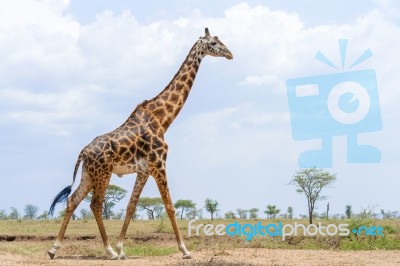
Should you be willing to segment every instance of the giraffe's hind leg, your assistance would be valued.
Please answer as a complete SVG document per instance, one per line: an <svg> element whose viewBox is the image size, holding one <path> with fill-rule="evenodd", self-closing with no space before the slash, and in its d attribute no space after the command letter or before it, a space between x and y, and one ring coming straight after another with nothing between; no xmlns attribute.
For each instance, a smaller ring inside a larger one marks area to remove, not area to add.
<svg viewBox="0 0 400 266"><path fill-rule="evenodd" d="M124 259L126 258L123 250L123 245L125 238L126 232L128 228L131 218L135 212L138 201L141 193L148 179L149 175L147 174L142 173L138 173L130 200L127 207L125 219L120 235L118 239L117 246L118 258L120 259Z"/></svg>
<svg viewBox="0 0 400 266"><path fill-rule="evenodd" d="M90 207L96 220L98 226L106 252L112 259L118 259L118 255L113 249L110 244L105 228L102 215L103 203L107 188L111 177L111 173L107 174L103 174L100 176L95 177L97 181L95 183L93 187L93 194L91 202Z"/></svg>
<svg viewBox="0 0 400 266"><path fill-rule="evenodd" d="M89 192L91 190L92 186L90 182L90 178L83 166L81 181L77 189L67 201L67 208L65 212L64 218L58 235L56 239L52 246L47 252L51 259L53 259L57 251L61 246L64 236L66 230L71 217L76 208L79 204L86 196Z"/></svg>

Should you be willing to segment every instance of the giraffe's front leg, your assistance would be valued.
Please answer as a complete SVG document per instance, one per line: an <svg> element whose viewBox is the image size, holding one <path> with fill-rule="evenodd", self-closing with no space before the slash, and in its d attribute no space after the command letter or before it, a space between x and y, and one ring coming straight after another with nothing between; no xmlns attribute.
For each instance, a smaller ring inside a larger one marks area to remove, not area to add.
<svg viewBox="0 0 400 266"><path fill-rule="evenodd" d="M167 178L164 169L159 169L154 176L165 206L165 208L171 222L176 238L178 245L179 250L183 253L183 259L192 259L191 255L187 249L185 245L177 224L175 213L175 209L171 199L167 183Z"/></svg>
<svg viewBox="0 0 400 266"><path fill-rule="evenodd" d="M62 244L57 241L51 245L53 246L48 250L47 249L47 253L51 259L53 259L57 251L61 246L61 245Z"/></svg>

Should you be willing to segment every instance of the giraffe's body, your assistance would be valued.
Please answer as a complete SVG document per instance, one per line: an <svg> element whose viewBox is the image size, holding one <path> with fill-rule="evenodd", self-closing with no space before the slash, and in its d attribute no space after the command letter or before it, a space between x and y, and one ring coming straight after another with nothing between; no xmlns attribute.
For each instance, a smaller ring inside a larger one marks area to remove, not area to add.
<svg viewBox="0 0 400 266"><path fill-rule="evenodd" d="M113 259L124 258L123 243L130 220L134 212L142 190L150 175L154 177L161 194L168 215L171 221L174 232L176 236L179 248L182 252L184 258L191 258L185 246L177 226L174 207L169 193L166 172L166 162L168 146L164 139L164 134L183 106L188 96L203 57L207 55L222 56L232 60L232 53L215 37L211 37L206 28L206 35L198 40L191 49L186 59L173 79L162 92L152 99L137 106L127 120L118 128L106 134L97 137L81 151L76 164L73 178L74 182L80 164L83 163L81 182L77 189L68 200L67 208L62 226L55 242L48 253L52 259L56 252L60 248L70 217L78 205L92 189L93 197L90 205L98 225L106 251ZM102 206L104 198L112 173L121 177L126 174L137 173L135 185L127 208L125 220L117 244L118 255L111 247L104 226L102 218ZM71 190L72 184L57 195L50 209L51 214L56 204L67 198Z"/></svg>

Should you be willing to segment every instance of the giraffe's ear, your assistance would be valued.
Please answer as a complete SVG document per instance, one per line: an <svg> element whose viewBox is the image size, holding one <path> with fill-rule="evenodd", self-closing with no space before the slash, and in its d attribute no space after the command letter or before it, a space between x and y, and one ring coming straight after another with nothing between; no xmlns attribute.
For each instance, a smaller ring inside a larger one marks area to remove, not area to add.
<svg viewBox="0 0 400 266"><path fill-rule="evenodd" d="M206 26L205 30L205 34L206 36L210 36L209 30Z"/></svg>

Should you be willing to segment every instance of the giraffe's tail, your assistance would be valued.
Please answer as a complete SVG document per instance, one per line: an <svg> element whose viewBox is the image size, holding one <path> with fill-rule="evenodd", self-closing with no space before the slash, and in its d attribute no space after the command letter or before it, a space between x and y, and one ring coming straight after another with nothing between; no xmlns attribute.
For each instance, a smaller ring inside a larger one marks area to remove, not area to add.
<svg viewBox="0 0 400 266"><path fill-rule="evenodd" d="M52 203L49 210L48 214L51 216L53 216L55 207L58 203L62 203L66 201L72 190L72 187L75 181L78 170L80 165L83 158L83 151L81 151L81 152L76 163L74 171L73 180L72 184L63 189L62 191L57 194Z"/></svg>

